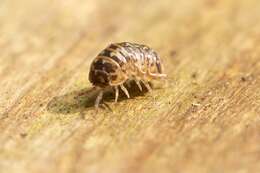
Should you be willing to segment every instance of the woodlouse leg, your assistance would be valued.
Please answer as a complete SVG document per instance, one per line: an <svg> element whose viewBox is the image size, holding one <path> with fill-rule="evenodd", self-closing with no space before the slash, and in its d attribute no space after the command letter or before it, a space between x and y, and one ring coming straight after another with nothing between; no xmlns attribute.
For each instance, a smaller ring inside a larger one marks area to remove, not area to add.
<svg viewBox="0 0 260 173"><path fill-rule="evenodd" d="M142 91L142 87L140 83L136 78L135 81L137 85L140 90L141 91Z"/></svg>
<svg viewBox="0 0 260 173"><path fill-rule="evenodd" d="M164 78L168 75L162 73L156 74L152 73L150 69L151 67L151 65L149 65L147 74L148 76L149 77L153 79Z"/></svg>
<svg viewBox="0 0 260 173"><path fill-rule="evenodd" d="M115 86L115 104L118 100L119 92L118 86Z"/></svg>
<svg viewBox="0 0 260 173"><path fill-rule="evenodd" d="M148 76L152 78L153 79L164 78L168 76L165 74L155 74L148 72Z"/></svg>
<svg viewBox="0 0 260 173"><path fill-rule="evenodd" d="M95 107L98 108L99 104L102 99L103 95L103 91L100 91L96 99L95 103Z"/></svg>
<svg viewBox="0 0 260 173"><path fill-rule="evenodd" d="M148 82L144 81L142 81L145 86L148 90L150 92L152 92L152 89Z"/></svg>
<svg viewBox="0 0 260 173"><path fill-rule="evenodd" d="M139 66L138 66L134 64L135 68L136 68L138 73L142 76L145 76L147 74L143 71L142 70Z"/></svg>
<svg viewBox="0 0 260 173"><path fill-rule="evenodd" d="M121 84L120 87L126 95L129 99L130 97L130 96L127 90L124 86L125 85Z"/></svg>
<svg viewBox="0 0 260 173"><path fill-rule="evenodd" d="M163 78L163 79L167 77L167 75L162 73L155 74L151 72L151 64L149 64L147 71L147 76L153 79Z"/></svg>

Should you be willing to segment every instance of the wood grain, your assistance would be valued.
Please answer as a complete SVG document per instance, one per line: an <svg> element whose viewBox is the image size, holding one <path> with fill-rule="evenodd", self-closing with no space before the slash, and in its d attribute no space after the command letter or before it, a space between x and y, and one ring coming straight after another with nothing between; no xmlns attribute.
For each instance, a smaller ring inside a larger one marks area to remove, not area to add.
<svg viewBox="0 0 260 173"><path fill-rule="evenodd" d="M67 173L84 172L88 173L155 172L191 172L205 173L232 172L251 173L260 171L260 17L260 0L192 0L188 1L166 0L161 1L135 0L130 1L86 0L71 0L63 1L41 0L35 1L5 0L0 2L0 131L0 173L54 173L58 172ZM87 78L90 62L108 43L127 41L146 44L158 51L164 61L168 78L168 85L160 88L160 83L156 83L153 93L139 93L133 85L130 91L131 99L126 99L122 94L119 103L113 103L113 92L107 93L105 99L107 106L97 111L92 107L96 94Z"/></svg>

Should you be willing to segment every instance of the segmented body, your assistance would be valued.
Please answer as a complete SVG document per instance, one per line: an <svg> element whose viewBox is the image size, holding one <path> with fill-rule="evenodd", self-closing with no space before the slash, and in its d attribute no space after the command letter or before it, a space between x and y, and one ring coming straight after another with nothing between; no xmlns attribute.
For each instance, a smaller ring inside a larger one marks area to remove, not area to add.
<svg viewBox="0 0 260 173"><path fill-rule="evenodd" d="M148 82L154 79L158 79L166 77L163 71L162 63L159 57L155 51L147 46L134 43L124 42L120 43L115 43L111 44L100 53L93 61L90 68L89 77L90 82L95 86L101 88L105 88L111 86L115 88L115 101L117 101L119 92L118 87L122 89L129 99L129 94L127 90L123 84L128 80L134 80L138 86L141 91L142 89L140 82L141 82L146 86L149 91L151 91L151 88ZM100 100L102 99L103 91L101 90L96 100L95 106L98 107Z"/></svg>

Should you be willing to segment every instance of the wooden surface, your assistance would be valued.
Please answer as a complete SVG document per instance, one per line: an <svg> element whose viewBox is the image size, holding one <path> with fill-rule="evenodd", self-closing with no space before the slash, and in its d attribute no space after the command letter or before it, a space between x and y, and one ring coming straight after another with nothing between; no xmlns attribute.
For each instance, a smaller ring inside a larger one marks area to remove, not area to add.
<svg viewBox="0 0 260 173"><path fill-rule="evenodd" d="M191 0L187 1L167 0L134 0L128 1L112 0L68 0L64 1L42 0L1 0L0 5L0 156L0 173L7 173L125 173L152 172L205 173L221 173L228 172L245 173L260 172L260 24L260 0ZM133 96L130 100L122 97L118 104L112 102L113 93L108 93L105 100L108 105L96 112L93 107L94 94L87 78L90 62L108 43L126 41L148 44L154 48L163 58L168 76L168 86L163 88L158 84L152 93L138 93L134 85L129 94Z"/></svg>

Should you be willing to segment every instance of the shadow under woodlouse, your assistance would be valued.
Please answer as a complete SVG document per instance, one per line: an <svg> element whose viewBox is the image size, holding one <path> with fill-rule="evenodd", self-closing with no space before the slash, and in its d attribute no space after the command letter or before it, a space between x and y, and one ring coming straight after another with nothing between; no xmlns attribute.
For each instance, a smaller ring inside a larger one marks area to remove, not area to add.
<svg viewBox="0 0 260 173"><path fill-rule="evenodd" d="M96 89L92 88L87 88L80 90L71 92L64 95L54 97L47 105L47 109L49 112L56 113L66 114L80 112L84 111L88 109L94 108L95 102L98 92ZM144 93L148 92L144 85L142 85L144 91L140 91L137 85L133 82L129 82L129 85L125 85L130 94L131 98L132 98L143 95ZM107 106L106 102L113 102L114 100L115 95L113 90L112 88L110 89L104 93L103 100L100 105L100 107L103 107L103 104ZM124 93L120 90L118 102L127 99L127 98Z"/></svg>

